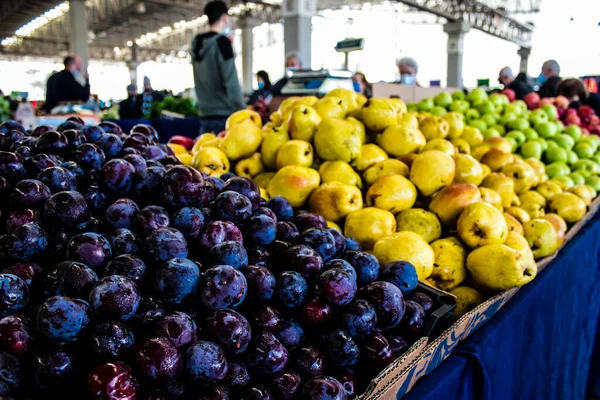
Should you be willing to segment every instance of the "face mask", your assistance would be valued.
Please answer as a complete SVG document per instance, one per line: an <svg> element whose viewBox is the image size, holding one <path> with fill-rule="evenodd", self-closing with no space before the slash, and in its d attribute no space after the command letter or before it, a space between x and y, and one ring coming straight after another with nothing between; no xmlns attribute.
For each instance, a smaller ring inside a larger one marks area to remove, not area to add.
<svg viewBox="0 0 600 400"><path fill-rule="evenodd" d="M503 80L499 78L498 81L500 84L504 85Z"/></svg>
<svg viewBox="0 0 600 400"><path fill-rule="evenodd" d="M540 85L544 84L547 80L547 76L546 78L543 74L539 73L541 74L537 77L537 80Z"/></svg>
<svg viewBox="0 0 600 400"><path fill-rule="evenodd" d="M416 80L416 79L415 75L409 74L402 74L400 80L401 83L405 85L414 85Z"/></svg>
<svg viewBox="0 0 600 400"><path fill-rule="evenodd" d="M353 88L355 92L359 93L361 92L361 88L359 83L357 82L353 82Z"/></svg>
<svg viewBox="0 0 600 400"><path fill-rule="evenodd" d="M258 89L261 90L263 89L265 85L264 82L258 82Z"/></svg>
<svg viewBox="0 0 600 400"><path fill-rule="evenodd" d="M229 36L231 33L231 27L227 26L223 29L222 35L223 34L225 36Z"/></svg>

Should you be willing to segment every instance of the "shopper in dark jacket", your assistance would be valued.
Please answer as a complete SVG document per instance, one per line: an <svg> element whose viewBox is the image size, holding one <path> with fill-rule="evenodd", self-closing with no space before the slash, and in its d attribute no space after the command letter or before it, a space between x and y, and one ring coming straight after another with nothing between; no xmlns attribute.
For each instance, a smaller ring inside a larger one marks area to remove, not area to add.
<svg viewBox="0 0 600 400"><path fill-rule="evenodd" d="M515 94L516 99L522 99L529 93L533 91L533 89L526 81L521 78L516 80L510 67L505 67L500 70L498 80L505 88L513 90Z"/></svg>
<svg viewBox="0 0 600 400"><path fill-rule="evenodd" d="M280 79L272 86L271 93L274 95L281 95L281 91L283 87L288 83L289 77L293 72L302 68L302 64L297 52L291 52L286 55L285 60L285 67L284 76Z"/></svg>
<svg viewBox="0 0 600 400"><path fill-rule="evenodd" d="M47 82L45 109L48 113L56 106L63 102L85 102L89 99L90 93L90 89L89 80L86 74L82 75L81 68L81 59L77 56L67 56L64 60L64 69L50 76Z"/></svg>
<svg viewBox="0 0 600 400"><path fill-rule="evenodd" d="M227 117L236 111L245 108L245 104L237 74L234 54L231 42L228 37L230 30L230 21L227 5L222 1L211 1L206 5L205 10L210 27L209 32L200 34L195 37L192 44L192 62L195 85L201 122L201 133L211 132L218 133L224 129Z"/></svg>
<svg viewBox="0 0 600 400"><path fill-rule="evenodd" d="M563 80L557 87L557 95L565 96L569 100L571 108L579 108L579 106L586 105L594 109L595 115L600 115L600 95L588 91L582 81L575 78Z"/></svg>
<svg viewBox="0 0 600 400"><path fill-rule="evenodd" d="M136 87L133 85L128 85L127 87L128 97L119 103L119 117L122 119L137 119L142 118L143 115L140 102L141 98L137 93Z"/></svg>
<svg viewBox="0 0 600 400"><path fill-rule="evenodd" d="M557 97L557 88L561 80L560 75L560 66L556 60L547 60L542 66L541 72L538 78L538 81L541 85L537 93L543 98L550 97Z"/></svg>

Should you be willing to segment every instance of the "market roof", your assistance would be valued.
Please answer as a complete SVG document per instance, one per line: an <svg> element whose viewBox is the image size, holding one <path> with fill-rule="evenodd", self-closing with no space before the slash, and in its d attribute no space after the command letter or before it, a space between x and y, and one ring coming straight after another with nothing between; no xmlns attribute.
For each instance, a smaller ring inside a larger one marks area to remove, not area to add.
<svg viewBox="0 0 600 400"><path fill-rule="evenodd" d="M85 0L89 32L90 57L97 59L113 59L130 60L135 52L138 61L152 60L165 53L186 55L180 50L187 50L193 36L206 28L206 18L202 16L204 7L208 0ZM69 36L68 3L57 0L1 0L0 5L0 20L4 21L0 29L0 54L21 56L26 55L51 56L67 54ZM532 27L513 18L508 11L538 11L540 0L397 0L410 10L428 12L450 21L464 21L475 28L525 47L529 46ZM229 12L237 18L248 16L260 21L273 23L281 20L281 0L233 1ZM347 1L339 0L319 0L318 9L335 9L345 6L358 7L378 2L358 0Z"/></svg>

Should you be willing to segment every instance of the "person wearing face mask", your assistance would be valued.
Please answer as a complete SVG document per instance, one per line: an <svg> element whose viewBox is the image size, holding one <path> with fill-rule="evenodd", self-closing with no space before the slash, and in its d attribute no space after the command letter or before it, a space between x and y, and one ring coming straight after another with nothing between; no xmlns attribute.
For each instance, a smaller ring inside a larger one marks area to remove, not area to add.
<svg viewBox="0 0 600 400"><path fill-rule="evenodd" d="M280 95L282 89L289 80L289 73L296 71L301 69L301 61L298 54L295 52L291 52L286 55L285 60L285 73L283 77L275 83L272 87L271 93L274 95Z"/></svg>
<svg viewBox="0 0 600 400"><path fill-rule="evenodd" d="M511 68L507 66L501 69L499 73L498 81L504 86L504 88L513 90L515 94L515 98L521 100L529 93L533 91L533 89L526 81L526 76L520 74L520 79L514 78L513 72Z"/></svg>
<svg viewBox="0 0 600 400"><path fill-rule="evenodd" d="M263 70L259 70L256 75L258 88L254 91L250 97L249 104L254 104L261 99L266 99L270 95L272 86L268 73Z"/></svg>
<svg viewBox="0 0 600 400"><path fill-rule="evenodd" d="M543 63L542 67L541 72L537 79L540 86L538 93L542 98L549 97L556 97L557 93L557 87L561 80L560 75L560 66L556 60L551 59Z"/></svg>
<svg viewBox="0 0 600 400"><path fill-rule="evenodd" d="M86 73L82 73L81 60L79 56L66 56L63 62L65 68L61 71L57 72L50 76L47 82L45 109L48 112L61 103L66 102L86 102L90 96L90 89L89 80Z"/></svg>
<svg viewBox="0 0 600 400"><path fill-rule="evenodd" d="M412 58L408 57L404 57L399 60L398 64L398 68L400 73L400 80L398 83L409 86L420 86L417 82L416 78L418 71L418 66L417 62Z"/></svg>
<svg viewBox="0 0 600 400"><path fill-rule="evenodd" d="M594 109L596 115L600 115L600 95L588 91L583 82L580 79L572 78L560 82L557 88L557 95L565 96L570 101L569 108L578 108L583 105L586 105Z"/></svg>
<svg viewBox="0 0 600 400"><path fill-rule="evenodd" d="M231 24L227 5L222 1L209 1L204 10L209 22L210 27L208 32L199 34L193 39L191 53L194 79L200 117L200 133L212 132L217 134L225 129L225 122L229 115L238 110L245 108L245 104L235 64L235 58L231 41L229 37L231 30Z"/></svg>

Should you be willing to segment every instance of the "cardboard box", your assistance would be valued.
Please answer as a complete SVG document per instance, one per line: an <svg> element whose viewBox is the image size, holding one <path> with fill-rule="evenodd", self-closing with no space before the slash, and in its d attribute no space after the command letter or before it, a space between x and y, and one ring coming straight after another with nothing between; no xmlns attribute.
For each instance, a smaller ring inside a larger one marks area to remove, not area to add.
<svg viewBox="0 0 600 400"><path fill-rule="evenodd" d="M406 355L400 358L386 369L376 378L372 382L365 394L359 397L359 400L379 400L398 399L408 393L420 378L430 373L436 368L451 354L461 341L465 339L483 325L491 318L518 292L520 288L514 288L492 297L468 313L464 315L438 337L430 341L424 345L418 342L410 348ZM600 196L590 206L587 215L571 227L566 236L563 245L556 253L539 261L538 266L538 272L542 270L555 258L565 244L575 236L594 215L600 206ZM422 350L421 354L416 354L420 349Z"/></svg>
<svg viewBox="0 0 600 400"><path fill-rule="evenodd" d="M394 97L398 97L406 103L412 103L417 102L424 98L433 97L439 93L444 92L453 92L459 90L458 88L448 87L444 88L440 87L431 87L409 86L400 84L379 82L372 85L372 93L373 97L381 97L385 98Z"/></svg>

